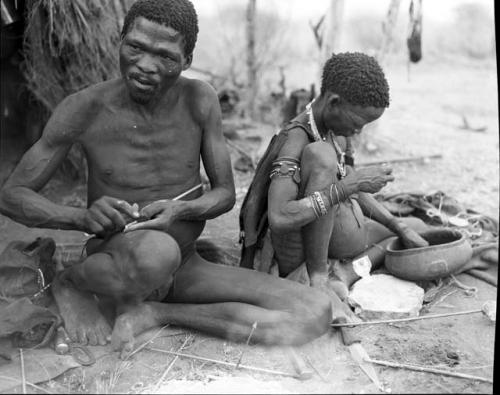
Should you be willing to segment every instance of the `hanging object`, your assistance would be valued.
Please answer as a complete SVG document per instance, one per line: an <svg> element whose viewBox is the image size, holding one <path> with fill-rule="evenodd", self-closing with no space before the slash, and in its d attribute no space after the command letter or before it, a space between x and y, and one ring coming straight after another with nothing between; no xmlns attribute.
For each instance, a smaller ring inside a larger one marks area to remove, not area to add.
<svg viewBox="0 0 500 395"><path fill-rule="evenodd" d="M411 0L409 10L409 25L407 43L409 54L409 58L411 62L416 63L420 61L422 57L422 0Z"/></svg>

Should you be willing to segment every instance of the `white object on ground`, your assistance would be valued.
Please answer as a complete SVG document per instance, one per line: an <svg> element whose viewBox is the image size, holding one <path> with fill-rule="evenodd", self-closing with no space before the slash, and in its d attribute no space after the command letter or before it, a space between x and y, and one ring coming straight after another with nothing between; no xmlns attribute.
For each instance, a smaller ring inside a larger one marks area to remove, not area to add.
<svg viewBox="0 0 500 395"><path fill-rule="evenodd" d="M496 301L491 300L484 303L482 307L482 311L492 322L496 322Z"/></svg>
<svg viewBox="0 0 500 395"><path fill-rule="evenodd" d="M369 257L365 255L360 258L353 260L352 265L353 265L353 269L357 275L358 275L362 278L369 277L370 275L371 270L372 266L372 263Z"/></svg>
<svg viewBox="0 0 500 395"><path fill-rule="evenodd" d="M424 294L424 290L412 282L400 279L390 275L384 274L376 274L359 280L354 284L348 297L349 304L355 308L355 313L364 320L401 318L418 316L423 302Z"/></svg>

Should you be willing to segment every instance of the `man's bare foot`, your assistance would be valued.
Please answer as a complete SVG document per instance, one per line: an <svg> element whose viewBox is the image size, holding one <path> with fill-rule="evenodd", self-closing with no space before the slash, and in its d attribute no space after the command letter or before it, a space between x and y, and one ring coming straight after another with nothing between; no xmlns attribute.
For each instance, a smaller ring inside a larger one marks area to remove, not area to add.
<svg viewBox="0 0 500 395"><path fill-rule="evenodd" d="M334 274L330 274L329 277L328 282L328 286L331 290L337 294L341 301L345 301L349 293L348 286L339 278Z"/></svg>
<svg viewBox="0 0 500 395"><path fill-rule="evenodd" d="M353 283L360 279L360 276L353 270L352 260L341 262L338 260L333 260L329 270L330 274L329 277L335 280L339 280L346 285L347 289L351 287Z"/></svg>
<svg viewBox="0 0 500 395"><path fill-rule="evenodd" d="M99 310L97 303L93 295L89 293L80 291L61 283L60 278L53 280L52 291L60 313L64 321L65 328L71 340L84 345L88 344L93 345L105 345L109 339L111 332L111 327Z"/></svg>
<svg viewBox="0 0 500 395"><path fill-rule="evenodd" d="M142 304L127 308L122 314L118 316L115 322L111 338L111 342L113 350L120 351L120 358L125 360L134 348L135 336L146 330L161 324L157 319L152 306L147 303L142 303Z"/></svg>

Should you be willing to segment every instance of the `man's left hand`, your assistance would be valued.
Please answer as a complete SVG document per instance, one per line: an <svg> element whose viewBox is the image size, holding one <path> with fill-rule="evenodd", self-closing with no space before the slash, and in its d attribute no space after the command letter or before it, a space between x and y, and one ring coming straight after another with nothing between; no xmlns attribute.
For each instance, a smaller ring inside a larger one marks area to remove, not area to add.
<svg viewBox="0 0 500 395"><path fill-rule="evenodd" d="M141 218L146 218L146 220L132 224L129 224L124 231L125 232L142 229L150 229L162 231L168 231L171 226L176 219L176 212L175 208L178 203L172 200L162 199L151 203L140 210L140 214Z"/></svg>

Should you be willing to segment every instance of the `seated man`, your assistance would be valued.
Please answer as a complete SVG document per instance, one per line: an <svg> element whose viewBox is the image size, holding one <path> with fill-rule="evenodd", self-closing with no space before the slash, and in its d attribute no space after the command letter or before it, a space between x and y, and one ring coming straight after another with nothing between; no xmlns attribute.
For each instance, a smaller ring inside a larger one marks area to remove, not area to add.
<svg viewBox="0 0 500 395"><path fill-rule="evenodd" d="M186 326L234 340L246 340L254 323L258 324L251 339L268 344L302 344L327 332L332 314L328 297L322 292L262 273L209 263L197 254L195 244L207 220L230 210L236 201L230 161L221 129L221 114L216 92L209 84L180 76L191 64L198 28L196 11L188 0L138 0L130 9L124 21L119 53L121 77L91 86L67 97L55 109L39 141L29 149L5 184L0 195L1 212L24 224L40 227L77 230L97 235L86 244L87 257L82 262L64 270L52 288L66 327L72 340L92 344L105 344L110 334L114 349L121 349L124 357L132 348L135 335L151 327L168 323ZM56 205L38 193L51 177L74 143L81 144L88 163L88 209ZM200 155L212 188L204 194L196 188L181 201L173 198L200 184ZM115 309L116 318L112 332L95 299Z"/></svg>
<svg viewBox="0 0 500 395"><path fill-rule="evenodd" d="M379 118L389 104L389 88L383 72L374 58L360 53L342 53L333 55L324 65L320 95L307 106L306 110L297 116L273 138L259 165L242 207L240 221L244 241L241 266L250 268L256 266L256 252L266 243L272 245L271 252L261 252L260 256L272 257L278 267L280 276L286 277L305 264L310 286L323 288L327 286L329 258L344 260L344 264L333 268L334 274L344 282L330 282L342 300L347 294L347 289L358 277L349 262L362 255L368 255L374 268L382 263L388 238L395 235L401 237L406 247L424 246L428 243L412 229L425 230L423 221L397 219L371 196L394 179L388 166L371 167L354 170L350 137L360 132L363 126Z"/></svg>

